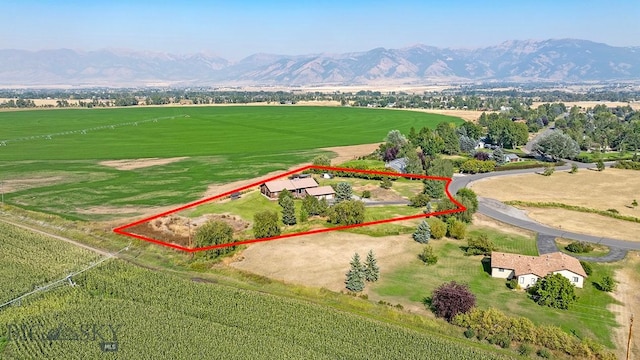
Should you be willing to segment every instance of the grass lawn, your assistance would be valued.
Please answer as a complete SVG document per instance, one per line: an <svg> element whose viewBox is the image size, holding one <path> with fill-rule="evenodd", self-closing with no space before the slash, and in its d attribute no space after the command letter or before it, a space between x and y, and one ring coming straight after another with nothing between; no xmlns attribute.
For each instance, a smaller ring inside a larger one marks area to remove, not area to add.
<svg viewBox="0 0 640 360"><path fill-rule="evenodd" d="M430 241L439 258L437 265L427 266L417 258L389 273L383 275L380 281L372 287L372 291L387 302L409 304L422 303L439 284L453 280L468 284L477 299L477 305L482 308L495 307L508 314L528 317L537 324L546 324L559 326L565 331L574 333L578 336L588 336L609 347L614 347L610 335L611 330L616 324L614 315L607 309L607 305L615 301L609 294L597 290L591 282L607 274L612 274L614 268L610 265L595 264L594 273L587 281L584 289L576 289L580 300L568 310L559 310L539 306L529 299L525 292L511 290L506 287L505 280L492 278L483 265L482 256L465 256L461 248L467 242L447 239ZM490 229L482 230L488 232L500 251L511 251L523 249L520 253L534 255L535 241L522 237L515 237L508 241L508 236L496 238ZM477 233L480 229L475 229L470 232Z"/></svg>
<svg viewBox="0 0 640 360"><path fill-rule="evenodd" d="M141 210L121 208L126 206L139 207L179 205L198 199L210 184L223 183L255 177L308 161L320 153L319 148L379 142L391 128L406 131L411 127L434 126L443 121L461 123L460 119L440 115L415 112L346 108L312 107L165 107L159 108L40 110L0 113L0 125L3 130L1 141L7 142L0 149L0 181L45 178L42 182L11 192L5 190L5 202L29 209L59 214L68 218L102 220L139 214ZM165 158L188 157L177 162L132 170L119 170L98 164L99 160L154 158Z"/></svg>

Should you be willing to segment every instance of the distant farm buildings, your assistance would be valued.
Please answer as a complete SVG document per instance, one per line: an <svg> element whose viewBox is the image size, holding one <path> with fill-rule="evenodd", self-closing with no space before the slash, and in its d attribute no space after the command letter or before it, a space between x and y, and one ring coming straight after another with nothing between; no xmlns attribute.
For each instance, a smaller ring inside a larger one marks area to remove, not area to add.
<svg viewBox="0 0 640 360"><path fill-rule="evenodd" d="M290 191L294 197L300 198L309 195L313 196L319 199L325 199L329 200L334 198L335 192L331 186L321 186L311 177L299 177L291 179L286 179L269 181L264 183L260 186L261 193L271 199L276 199L282 191Z"/></svg>
<svg viewBox="0 0 640 360"><path fill-rule="evenodd" d="M516 254L497 252L491 252L491 277L510 279L516 279L521 288L528 288L536 283L538 279L550 274L560 274L566 278L574 285L579 288L583 288L584 280L587 276L579 261L575 258L560 252L556 252L539 256L529 256Z"/></svg>

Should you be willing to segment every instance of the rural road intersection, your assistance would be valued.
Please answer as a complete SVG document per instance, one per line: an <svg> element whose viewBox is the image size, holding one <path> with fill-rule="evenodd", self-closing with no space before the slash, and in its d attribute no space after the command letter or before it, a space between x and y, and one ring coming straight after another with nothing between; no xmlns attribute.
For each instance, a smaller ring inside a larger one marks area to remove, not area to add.
<svg viewBox="0 0 640 360"><path fill-rule="evenodd" d="M557 237L606 245L612 249L607 256L598 258L584 258L583 260L604 262L609 261L616 261L625 257L627 250L640 250L640 242L634 241L595 236L566 231L541 224L527 217L524 212L494 199L478 197L479 203L478 212L482 214L502 222L532 231L537 233L538 248L540 254L557 251L554 239ZM464 188L473 182L485 178L535 173L540 171L539 167L532 169L523 169L468 175L455 175L449 187L451 194L455 194L459 189ZM574 163L580 168L595 168L593 164ZM556 170L569 170L571 165L559 166Z"/></svg>

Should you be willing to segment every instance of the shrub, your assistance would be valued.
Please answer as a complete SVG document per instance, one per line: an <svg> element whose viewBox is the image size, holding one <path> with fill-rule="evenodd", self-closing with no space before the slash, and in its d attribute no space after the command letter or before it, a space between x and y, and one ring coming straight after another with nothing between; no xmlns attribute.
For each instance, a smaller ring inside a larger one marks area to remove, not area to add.
<svg viewBox="0 0 640 360"><path fill-rule="evenodd" d="M537 355L542 358L549 359L547 358L551 358L551 353L548 349L544 348L537 350Z"/></svg>
<svg viewBox="0 0 640 360"><path fill-rule="evenodd" d="M571 170L568 172L571 174L577 173L578 169L578 166L574 163L572 163L571 166Z"/></svg>
<svg viewBox="0 0 640 360"><path fill-rule="evenodd" d="M427 265L432 265L437 263L438 259L437 254L436 256L433 250L433 249L430 245L426 245L422 252L422 253L419 254L420 261L421 259Z"/></svg>
<svg viewBox="0 0 640 360"><path fill-rule="evenodd" d="M636 199L634 199L631 204L632 206L637 207L638 205L638 203Z"/></svg>
<svg viewBox="0 0 640 360"><path fill-rule="evenodd" d="M606 211L616 214L619 214L619 211L617 209L609 208L611 209L607 209Z"/></svg>
<svg viewBox="0 0 640 360"><path fill-rule="evenodd" d="M594 248L591 244L584 242L578 241L574 241L565 247L566 250L570 252L577 253L586 253L594 250Z"/></svg>
<svg viewBox="0 0 640 360"><path fill-rule="evenodd" d="M470 291L468 286L453 281L451 282L442 284L433 291L431 302L431 306L436 316L445 318L449 323L456 315L466 313L472 309L475 306L476 300L475 296Z"/></svg>
<svg viewBox="0 0 640 360"><path fill-rule="evenodd" d="M506 284L509 289L515 289L513 290L520 288L520 287L517 280L514 278L509 280L508 280Z"/></svg>
<svg viewBox="0 0 640 360"><path fill-rule="evenodd" d="M468 244L466 251L466 255L490 255L492 251L496 250L495 244L490 240L486 234L482 234L477 237L471 237L467 240Z"/></svg>
<svg viewBox="0 0 640 360"><path fill-rule="evenodd" d="M389 189L392 187L392 183L389 177L383 177L382 181L381 179L380 187L384 189Z"/></svg>
<svg viewBox="0 0 640 360"><path fill-rule="evenodd" d="M593 271L593 269L592 265L588 262L584 261L580 261L580 263L582 267L587 275L591 275Z"/></svg>
<svg viewBox="0 0 640 360"><path fill-rule="evenodd" d="M423 193L421 193L416 195L410 199L410 206L415 207L425 207L430 202L430 198L427 194Z"/></svg>
<svg viewBox="0 0 640 360"><path fill-rule="evenodd" d="M473 338L475 336L475 332L470 328L469 328L464 332L464 336L469 339Z"/></svg>
<svg viewBox="0 0 640 360"><path fill-rule="evenodd" d="M602 159L598 159L596 163L596 167L598 171L603 171L605 169L605 165Z"/></svg>
<svg viewBox="0 0 640 360"><path fill-rule="evenodd" d="M547 166L544 171L543 174L545 176L549 176L553 174L555 170L555 167L553 166Z"/></svg>
<svg viewBox="0 0 640 360"><path fill-rule="evenodd" d="M368 190L364 190L362 193L362 198L366 198L367 199L371 197L371 192Z"/></svg>
<svg viewBox="0 0 640 360"><path fill-rule="evenodd" d="M460 240L465 238L466 236L466 225L462 222L458 220L454 219L453 221L449 222L448 229L448 235L453 238Z"/></svg>
<svg viewBox="0 0 640 360"><path fill-rule="evenodd" d="M348 201L343 201L333 206L328 210L329 222L333 224L348 225L359 224L364 222L365 214L365 209L364 205L361 201L347 200Z"/></svg>
<svg viewBox="0 0 640 360"><path fill-rule="evenodd" d="M518 347L518 354L520 354L522 356L527 356L531 355L533 351L533 347L531 345L523 343Z"/></svg>
<svg viewBox="0 0 640 360"><path fill-rule="evenodd" d="M289 199L293 200L293 196L290 191L284 190L280 192L278 196L278 204L282 207L284 207L284 203L286 200L284 199Z"/></svg>
<svg viewBox="0 0 640 360"><path fill-rule="evenodd" d="M608 292L612 292L615 288L617 284L615 280L610 276L605 276L598 282L597 283L597 288L602 291Z"/></svg>
<svg viewBox="0 0 640 360"><path fill-rule="evenodd" d="M447 226L444 221L438 218L429 218L427 221L430 226L431 232L431 237L435 239L440 239L446 236L447 230Z"/></svg>

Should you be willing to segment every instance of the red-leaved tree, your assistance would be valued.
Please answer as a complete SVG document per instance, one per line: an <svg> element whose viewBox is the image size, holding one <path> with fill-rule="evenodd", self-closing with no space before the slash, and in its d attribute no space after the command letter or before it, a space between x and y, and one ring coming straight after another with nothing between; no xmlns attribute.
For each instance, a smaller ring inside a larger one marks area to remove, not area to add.
<svg viewBox="0 0 640 360"><path fill-rule="evenodd" d="M475 305L476 301L475 295L470 291L467 285L461 284L454 281L448 283L444 283L434 290L431 301L431 307L436 316L445 318L447 321L451 321L458 313L465 313L472 309Z"/></svg>

